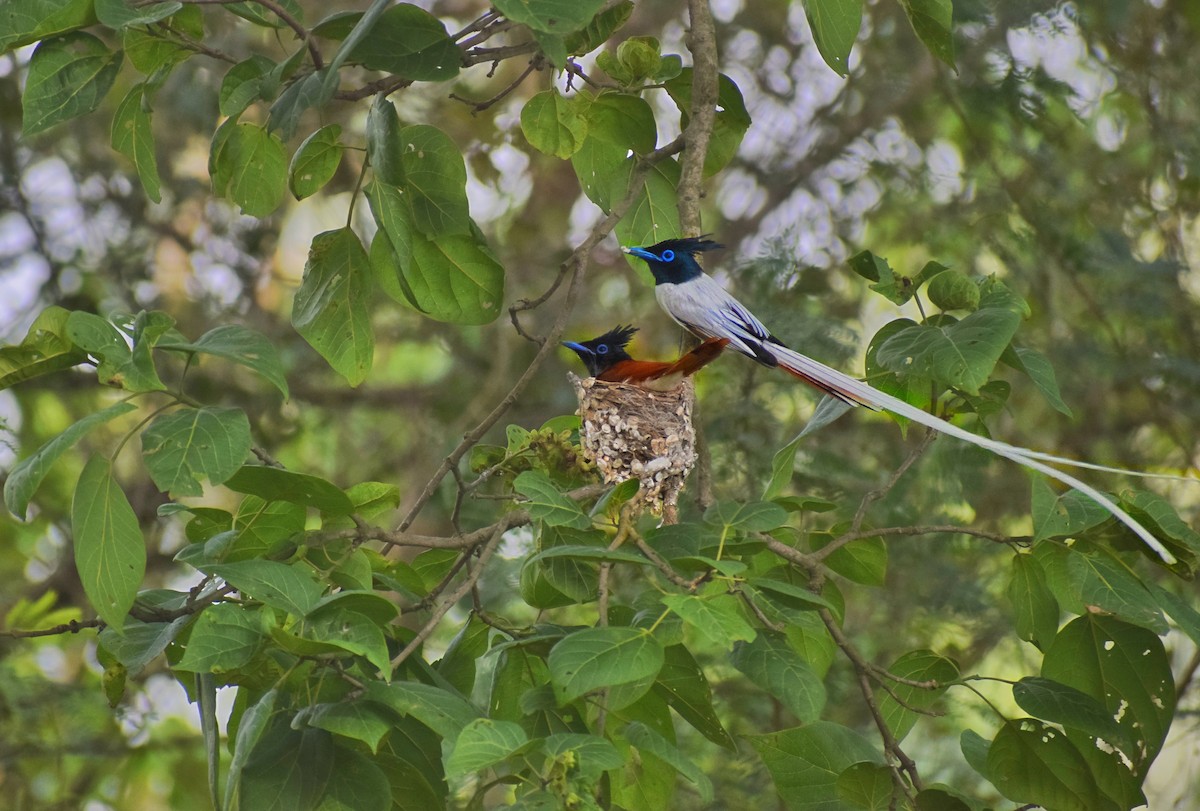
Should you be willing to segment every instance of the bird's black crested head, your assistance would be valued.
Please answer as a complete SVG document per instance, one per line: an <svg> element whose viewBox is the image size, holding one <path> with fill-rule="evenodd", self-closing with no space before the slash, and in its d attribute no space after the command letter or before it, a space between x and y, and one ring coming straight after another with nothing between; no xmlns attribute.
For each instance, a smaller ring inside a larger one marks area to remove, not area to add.
<svg viewBox="0 0 1200 811"><path fill-rule="evenodd" d="M620 325L595 338L581 343L567 341L562 344L576 353L584 363L591 377L598 376L619 361L631 359L625 349L638 328L631 326Z"/></svg>
<svg viewBox="0 0 1200 811"><path fill-rule="evenodd" d="M700 253L725 247L705 236L696 237L665 240L648 247L625 247L623 251L646 261L655 279L656 284L681 284L704 273L695 256Z"/></svg>

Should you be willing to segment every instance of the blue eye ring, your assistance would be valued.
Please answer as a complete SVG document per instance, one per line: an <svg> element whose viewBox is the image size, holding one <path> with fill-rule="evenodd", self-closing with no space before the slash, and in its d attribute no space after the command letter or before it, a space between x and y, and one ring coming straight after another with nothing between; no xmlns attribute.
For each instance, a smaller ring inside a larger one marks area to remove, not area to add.
<svg viewBox="0 0 1200 811"><path fill-rule="evenodd" d="M672 262L675 258L675 252L669 249L663 251L660 257L661 260L665 262Z"/></svg>
<svg viewBox="0 0 1200 811"><path fill-rule="evenodd" d="M607 354L609 350L607 344L600 344L596 349L597 354Z"/></svg>

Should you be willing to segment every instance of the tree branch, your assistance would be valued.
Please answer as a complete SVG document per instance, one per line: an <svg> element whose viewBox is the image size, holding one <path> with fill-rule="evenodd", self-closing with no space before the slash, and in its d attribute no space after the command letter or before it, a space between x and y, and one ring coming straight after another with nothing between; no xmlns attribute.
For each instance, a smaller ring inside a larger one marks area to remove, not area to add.
<svg viewBox="0 0 1200 811"><path fill-rule="evenodd" d="M688 0L691 29L687 43L693 59L691 98L688 124L683 134L687 147L681 160L681 173L677 191L677 200L682 236L698 236L702 229L700 209L704 165L715 117L718 98L718 79L717 50L714 24L707 0Z"/></svg>

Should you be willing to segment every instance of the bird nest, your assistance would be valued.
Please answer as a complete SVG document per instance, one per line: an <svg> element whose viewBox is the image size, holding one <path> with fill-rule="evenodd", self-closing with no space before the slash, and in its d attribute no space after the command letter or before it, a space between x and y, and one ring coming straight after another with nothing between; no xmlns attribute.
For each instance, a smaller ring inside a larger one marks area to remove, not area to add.
<svg viewBox="0 0 1200 811"><path fill-rule="evenodd" d="M686 379L673 389L662 391L649 390L633 384L603 382L592 378L580 379L571 373L570 378L578 397L582 447L587 458L594 463L607 484L636 478L640 484L637 499L656 514L662 514L667 523L675 523L678 497L696 460L695 437L692 421L694 387L690 379Z"/></svg>

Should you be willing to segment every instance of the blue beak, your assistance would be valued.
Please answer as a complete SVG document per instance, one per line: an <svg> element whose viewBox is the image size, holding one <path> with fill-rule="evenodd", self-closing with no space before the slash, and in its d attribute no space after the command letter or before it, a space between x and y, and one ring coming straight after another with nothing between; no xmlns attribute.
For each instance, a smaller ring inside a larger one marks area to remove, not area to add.
<svg viewBox="0 0 1200 811"><path fill-rule="evenodd" d="M561 345L581 354L585 353L590 354L594 354L589 348L575 342L567 341L563 341Z"/></svg>
<svg viewBox="0 0 1200 811"><path fill-rule="evenodd" d="M622 251L627 254L632 255L647 261L661 261L660 257L641 247L627 247L623 246Z"/></svg>

